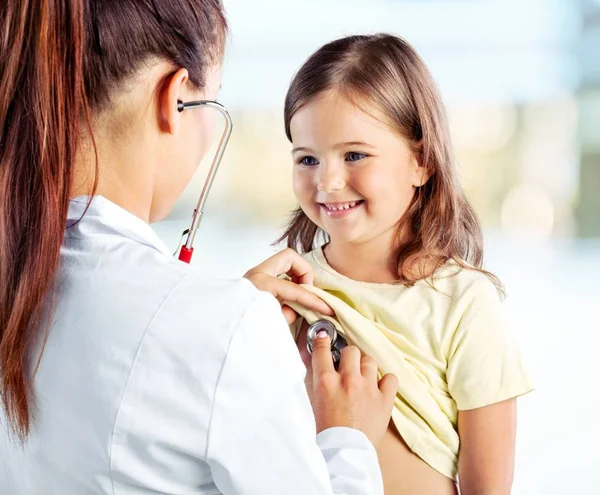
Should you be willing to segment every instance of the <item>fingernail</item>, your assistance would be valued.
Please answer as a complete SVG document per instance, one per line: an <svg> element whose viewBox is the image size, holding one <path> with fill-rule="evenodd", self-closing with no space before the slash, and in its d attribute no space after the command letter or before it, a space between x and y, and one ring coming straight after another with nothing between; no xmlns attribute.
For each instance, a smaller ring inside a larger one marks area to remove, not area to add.
<svg viewBox="0 0 600 495"><path fill-rule="evenodd" d="M327 338L328 336L327 332L323 330L322 330L318 332L316 336L318 339Z"/></svg>

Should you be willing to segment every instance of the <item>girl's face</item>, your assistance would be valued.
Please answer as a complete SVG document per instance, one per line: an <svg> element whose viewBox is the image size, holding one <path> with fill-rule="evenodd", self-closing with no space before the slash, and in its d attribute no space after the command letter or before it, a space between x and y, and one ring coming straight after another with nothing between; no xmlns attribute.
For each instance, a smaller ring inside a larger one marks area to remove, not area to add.
<svg viewBox="0 0 600 495"><path fill-rule="evenodd" d="M383 240L386 246L391 246L397 224L407 209L416 189L426 181L425 169L419 166L405 139L382 122L385 117L378 112L372 112L378 119L363 112L344 97L332 92L326 92L315 97L297 111L291 119L290 126L293 143L293 158L294 162L293 189L303 211L313 222L330 235L332 243L346 243L361 244L378 239Z"/></svg>

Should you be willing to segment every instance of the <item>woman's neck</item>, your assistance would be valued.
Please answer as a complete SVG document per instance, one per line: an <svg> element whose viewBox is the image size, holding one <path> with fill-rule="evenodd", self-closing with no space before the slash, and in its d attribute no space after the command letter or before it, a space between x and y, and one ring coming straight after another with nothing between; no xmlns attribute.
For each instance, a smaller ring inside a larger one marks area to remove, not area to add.
<svg viewBox="0 0 600 495"><path fill-rule="evenodd" d="M71 197L84 195L88 196L92 194L96 168L96 162L98 167L98 181L94 193L102 196L138 217L146 222L150 221L152 202L152 178L143 156L138 150L143 150L147 148L138 143L131 145L122 145L115 150L110 141L100 134L96 138L96 150L88 140L82 139L82 143L76 160L73 179L71 185Z"/></svg>

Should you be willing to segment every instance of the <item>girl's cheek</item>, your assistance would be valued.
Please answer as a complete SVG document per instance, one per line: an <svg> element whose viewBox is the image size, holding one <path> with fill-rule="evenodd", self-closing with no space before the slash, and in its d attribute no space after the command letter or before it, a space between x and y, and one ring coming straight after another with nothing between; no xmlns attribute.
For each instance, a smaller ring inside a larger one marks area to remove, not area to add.
<svg viewBox="0 0 600 495"><path fill-rule="evenodd" d="M297 198L300 199L308 195L312 194L312 189L313 189L311 177L307 174L299 173L295 172L293 178L293 191Z"/></svg>

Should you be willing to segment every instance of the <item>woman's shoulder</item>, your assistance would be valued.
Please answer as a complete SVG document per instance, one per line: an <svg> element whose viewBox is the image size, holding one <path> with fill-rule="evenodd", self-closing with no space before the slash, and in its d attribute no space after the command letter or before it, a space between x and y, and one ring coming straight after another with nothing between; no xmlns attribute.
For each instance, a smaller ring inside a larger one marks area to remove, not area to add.
<svg viewBox="0 0 600 495"><path fill-rule="evenodd" d="M228 280L210 277L191 268L171 290L153 316L138 346L134 360L129 369L119 407L122 413L118 415L114 428L112 451L114 459L113 466L118 475L131 472L132 445L155 446L159 455L167 459L176 459L169 453L175 449L185 453L189 463L181 464L181 458L171 468L176 472L183 469L198 469L198 460L206 457L209 435L214 416L221 414L217 406L223 402L240 408L237 399L244 384L259 381L251 359L260 360L260 356L248 356L257 344L252 342L253 332L245 332L243 322L249 318L254 321L260 313L266 318L276 311L269 306L267 294L260 292L246 279ZM244 404L245 412L254 410L257 406L250 402ZM277 301L272 298L273 307L278 308ZM154 461L150 459L147 464L152 469Z"/></svg>
<svg viewBox="0 0 600 495"><path fill-rule="evenodd" d="M243 333L245 338L253 332L247 330L258 326L256 314L266 318L276 318L280 312L278 302L270 295L259 291L246 279L227 280L208 276L191 268L171 290L150 318L144 331L139 340L127 387L130 395L137 395L136 391L144 390L153 383L160 383L182 397L187 397L190 391L210 401L224 365L229 358L233 342L239 340L238 336ZM187 398L194 404L199 399ZM287 329L282 323L282 334ZM154 377L149 382L148 376Z"/></svg>
<svg viewBox="0 0 600 495"><path fill-rule="evenodd" d="M263 300L260 296L260 293L252 283L245 278L233 279L225 279L212 276L195 269L190 269L181 278L167 296L157 313L162 313L167 319L178 320L183 327L203 327L207 325L214 327L219 327L223 330L233 328L251 305Z"/></svg>

